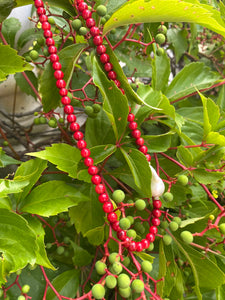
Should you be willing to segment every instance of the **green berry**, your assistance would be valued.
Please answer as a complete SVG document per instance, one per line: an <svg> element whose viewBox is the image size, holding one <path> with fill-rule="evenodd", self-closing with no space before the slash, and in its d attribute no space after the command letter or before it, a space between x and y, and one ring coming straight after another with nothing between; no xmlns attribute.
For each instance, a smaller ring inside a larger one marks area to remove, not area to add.
<svg viewBox="0 0 225 300"><path fill-rule="evenodd" d="M96 9L97 14L102 17L106 15L107 14L107 10L106 6L102 5L99 5Z"/></svg>
<svg viewBox="0 0 225 300"><path fill-rule="evenodd" d="M116 29L114 27L112 30L111 28L110 34L115 34L116 33Z"/></svg>
<svg viewBox="0 0 225 300"><path fill-rule="evenodd" d="M129 257L125 257L123 261L122 260L122 264L126 267L128 267L130 264L130 258Z"/></svg>
<svg viewBox="0 0 225 300"><path fill-rule="evenodd" d="M163 229L164 229L168 228L168 224L169 225L167 221L163 221L160 223L160 227Z"/></svg>
<svg viewBox="0 0 225 300"><path fill-rule="evenodd" d="M114 252L110 254L108 258L110 263L112 264L116 262L119 262L120 261L120 257L118 253Z"/></svg>
<svg viewBox="0 0 225 300"><path fill-rule="evenodd" d="M57 126L57 122L55 120L51 119L51 121L50 119L48 123L49 127L56 128Z"/></svg>
<svg viewBox="0 0 225 300"><path fill-rule="evenodd" d="M114 289L116 287L117 283L117 279L112 275L108 275L105 279L106 286L110 289Z"/></svg>
<svg viewBox="0 0 225 300"><path fill-rule="evenodd" d="M90 115L93 114L94 111L92 106L86 106L84 110L84 111L88 116L92 116Z"/></svg>
<svg viewBox="0 0 225 300"><path fill-rule="evenodd" d="M135 239L137 235L135 230L131 229L130 228L127 232L127 236L133 239Z"/></svg>
<svg viewBox="0 0 225 300"><path fill-rule="evenodd" d="M105 295L105 288L100 284L97 284L93 285L91 292L92 290L92 296L96 299L102 299Z"/></svg>
<svg viewBox="0 0 225 300"><path fill-rule="evenodd" d="M165 52L163 48L159 47L158 49L157 47L156 53L158 56L162 56Z"/></svg>
<svg viewBox="0 0 225 300"><path fill-rule="evenodd" d="M30 56L32 60L36 60L39 56L39 53L35 50L31 50L29 54L29 56Z"/></svg>
<svg viewBox="0 0 225 300"><path fill-rule="evenodd" d="M184 262L183 260L179 258L177 261L177 262L180 267L183 266Z"/></svg>
<svg viewBox="0 0 225 300"><path fill-rule="evenodd" d="M143 234L145 232L145 228L144 227L141 223L142 222L137 222L134 224L134 228L139 234Z"/></svg>
<svg viewBox="0 0 225 300"><path fill-rule="evenodd" d="M147 249L147 251L152 251L154 248L154 244L152 243L150 243L150 245Z"/></svg>
<svg viewBox="0 0 225 300"><path fill-rule="evenodd" d="M8 141L3 141L3 146L6 147L9 145Z"/></svg>
<svg viewBox="0 0 225 300"><path fill-rule="evenodd" d="M49 16L48 21L51 25L54 25L55 23L55 19L51 17L50 18Z"/></svg>
<svg viewBox="0 0 225 300"><path fill-rule="evenodd" d="M28 54L27 56L26 54L25 59L27 62L32 62L32 60L30 56Z"/></svg>
<svg viewBox="0 0 225 300"><path fill-rule="evenodd" d="M179 227L178 223L177 223L173 221L169 223L169 227L171 231L176 231Z"/></svg>
<svg viewBox="0 0 225 300"><path fill-rule="evenodd" d="M37 40L37 43L41 46L43 46L45 43L45 39L43 37L39 37Z"/></svg>
<svg viewBox="0 0 225 300"><path fill-rule="evenodd" d="M105 14L105 19L108 20L109 20L111 16L108 14L106 16Z"/></svg>
<svg viewBox="0 0 225 300"><path fill-rule="evenodd" d="M44 49L43 52L43 53L47 58L49 55L48 49Z"/></svg>
<svg viewBox="0 0 225 300"><path fill-rule="evenodd" d="M21 291L23 292L21 293L27 294L30 290L30 286L26 284L27 285L22 286Z"/></svg>
<svg viewBox="0 0 225 300"><path fill-rule="evenodd" d="M122 272L123 269L121 263L119 262L114 262L112 265L112 273L118 275Z"/></svg>
<svg viewBox="0 0 225 300"><path fill-rule="evenodd" d="M177 183L178 181L181 185L186 186L188 183L188 177L185 175L179 175L177 179Z"/></svg>
<svg viewBox="0 0 225 300"><path fill-rule="evenodd" d="M38 112L34 112L34 116L38 116L40 114Z"/></svg>
<svg viewBox="0 0 225 300"><path fill-rule="evenodd" d="M79 34L84 36L85 35L86 35L88 31L86 27L80 27L79 32Z"/></svg>
<svg viewBox="0 0 225 300"><path fill-rule="evenodd" d="M161 33L158 33L155 37L155 39L156 43L160 44L160 45L164 43L165 43L166 39L165 35Z"/></svg>
<svg viewBox="0 0 225 300"><path fill-rule="evenodd" d="M101 106L100 105L95 103L95 105L94 103L92 107L94 112L96 113L100 112L101 108Z"/></svg>
<svg viewBox="0 0 225 300"><path fill-rule="evenodd" d="M192 243L193 241L193 236L191 232L187 231L182 231L184 232L181 232L180 236L183 241L188 244Z"/></svg>
<svg viewBox="0 0 225 300"><path fill-rule="evenodd" d="M123 289L124 288L119 288L119 294L124 298L129 298L131 294L131 288L130 287Z"/></svg>
<svg viewBox="0 0 225 300"><path fill-rule="evenodd" d="M35 118L34 120L34 124L37 125L41 124L40 123L40 119L39 118Z"/></svg>
<svg viewBox="0 0 225 300"><path fill-rule="evenodd" d="M63 241L67 244L69 244L71 240L72 239L68 236L64 237Z"/></svg>
<svg viewBox="0 0 225 300"><path fill-rule="evenodd" d="M143 272L148 273L150 273L151 272L153 267L152 268L152 264L148 261L143 261L141 264L141 268Z"/></svg>
<svg viewBox="0 0 225 300"><path fill-rule="evenodd" d="M134 223L134 218L131 216L129 216L125 217L129 220L131 225Z"/></svg>
<svg viewBox="0 0 225 300"><path fill-rule="evenodd" d="M63 246L59 246L56 251L58 255L62 255L63 254L65 250Z"/></svg>
<svg viewBox="0 0 225 300"><path fill-rule="evenodd" d="M219 226L219 229L222 234L225 234L225 223L221 223Z"/></svg>
<svg viewBox="0 0 225 300"><path fill-rule="evenodd" d="M64 123L64 119L63 118L59 118L58 121L61 125L62 124Z"/></svg>
<svg viewBox="0 0 225 300"><path fill-rule="evenodd" d="M173 220L175 222L180 226L180 225L182 221L180 217L174 217Z"/></svg>
<svg viewBox="0 0 225 300"><path fill-rule="evenodd" d="M135 201L135 206L137 210L141 211L145 209L146 208L146 204L144 200L140 199L139 199Z"/></svg>
<svg viewBox="0 0 225 300"><path fill-rule="evenodd" d="M76 31L77 31L81 28L82 24L81 20L80 19L77 19L73 20L71 24L73 29Z"/></svg>
<svg viewBox="0 0 225 300"><path fill-rule="evenodd" d="M106 22L107 21L106 18L102 17L104 18L101 18L101 24L103 24L103 26Z"/></svg>
<svg viewBox="0 0 225 300"><path fill-rule="evenodd" d="M16 299L19 300L25 300L26 298L22 295L21 295Z"/></svg>
<svg viewBox="0 0 225 300"><path fill-rule="evenodd" d="M123 191L121 190L115 190L112 195L113 200L117 203L118 203L122 202L125 198L125 195Z"/></svg>
<svg viewBox="0 0 225 300"><path fill-rule="evenodd" d="M107 267L106 264L101 261L97 261L95 264L95 268L97 273L100 275L104 275L106 272Z"/></svg>
<svg viewBox="0 0 225 300"><path fill-rule="evenodd" d="M20 269L16 271L16 275L20 275L22 272L22 270Z"/></svg>
<svg viewBox="0 0 225 300"><path fill-rule="evenodd" d="M52 247L52 243L47 243L46 245L46 249L50 249Z"/></svg>
<svg viewBox="0 0 225 300"><path fill-rule="evenodd" d="M39 118L40 124L46 124L47 122L46 118L42 116Z"/></svg>
<svg viewBox="0 0 225 300"><path fill-rule="evenodd" d="M164 200L169 202L173 200L173 194L169 192L165 192L163 195L163 198Z"/></svg>
<svg viewBox="0 0 225 300"><path fill-rule="evenodd" d="M130 285L130 277L126 274L123 273L119 275L117 279L118 285L118 287L124 289L129 287Z"/></svg>
<svg viewBox="0 0 225 300"><path fill-rule="evenodd" d="M121 229L125 230L129 229L131 225L129 219L127 218L122 218L119 222L119 224L121 228Z"/></svg>
<svg viewBox="0 0 225 300"><path fill-rule="evenodd" d="M160 25L158 28L158 32L159 32L165 35L167 32L167 27L164 25Z"/></svg>
<svg viewBox="0 0 225 300"><path fill-rule="evenodd" d="M132 282L131 287L133 292L137 293L141 293L144 289L144 283L143 281L139 279L136 279Z"/></svg>
<svg viewBox="0 0 225 300"><path fill-rule="evenodd" d="M163 237L163 241L166 246L170 245L172 243L172 239L171 236L167 235L164 235Z"/></svg>

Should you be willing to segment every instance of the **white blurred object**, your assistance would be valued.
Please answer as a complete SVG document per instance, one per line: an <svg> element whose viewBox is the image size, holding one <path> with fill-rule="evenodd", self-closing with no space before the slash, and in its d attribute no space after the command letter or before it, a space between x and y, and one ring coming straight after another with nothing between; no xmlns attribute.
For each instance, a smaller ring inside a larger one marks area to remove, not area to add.
<svg viewBox="0 0 225 300"><path fill-rule="evenodd" d="M152 167L149 163L150 167L152 173L151 186L152 197L159 197L164 193L165 187L165 186L162 180L158 175L153 167Z"/></svg>

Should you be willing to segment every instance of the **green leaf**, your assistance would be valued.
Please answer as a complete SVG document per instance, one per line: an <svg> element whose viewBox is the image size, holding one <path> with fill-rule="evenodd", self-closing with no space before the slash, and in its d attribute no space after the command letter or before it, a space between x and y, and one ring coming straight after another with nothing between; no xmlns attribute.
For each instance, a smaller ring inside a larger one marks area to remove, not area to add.
<svg viewBox="0 0 225 300"><path fill-rule="evenodd" d="M28 225L27 221L22 217L13 212L4 209L0 209L0 251L1 255L0 264L0 283L1 285L6 282L6 276L10 273L15 272L20 269L24 268L28 263L33 264L35 263L37 246L36 237L32 229Z"/></svg>
<svg viewBox="0 0 225 300"><path fill-rule="evenodd" d="M78 270L73 269L64 272L59 275L53 279L52 283L54 287L60 295L71 298L71 299L75 297L80 283L80 271ZM57 300L58 298L50 287L47 291L46 300Z"/></svg>
<svg viewBox="0 0 225 300"><path fill-rule="evenodd" d="M99 88L103 96L104 100L103 107L111 122L114 132L116 138L118 141L124 133L127 125L127 116L129 111L127 98L123 95L119 89L118 89L113 81L109 81L99 66L99 64L96 59L94 59L93 68L93 78L94 82Z"/></svg>
<svg viewBox="0 0 225 300"><path fill-rule="evenodd" d="M25 178L20 178L22 179L14 180L0 179L0 197L4 197L8 195L9 194L14 194L22 192L24 187L26 187L29 183L29 181Z"/></svg>
<svg viewBox="0 0 225 300"><path fill-rule="evenodd" d="M220 134L217 132L211 132L207 135L206 139L206 143L210 143L218 145L225 146L225 136L221 134Z"/></svg>
<svg viewBox="0 0 225 300"><path fill-rule="evenodd" d="M219 106L221 110L225 110L225 85L222 85L221 89L219 93L219 95L217 99L217 102L216 102Z"/></svg>
<svg viewBox="0 0 225 300"><path fill-rule="evenodd" d="M205 163L209 162L214 164L215 165L219 163L223 158L225 155L225 147L223 146L215 145L217 146L212 146L210 149L203 151L195 158L195 162L199 164L200 163Z"/></svg>
<svg viewBox="0 0 225 300"><path fill-rule="evenodd" d="M219 181L220 180L222 180L225 174L225 171L224 173L220 172L210 172L204 169L200 168L197 169L192 171L192 173L195 178L199 183L206 184L215 183Z"/></svg>
<svg viewBox="0 0 225 300"><path fill-rule="evenodd" d="M26 219L28 223L30 228L35 232L37 240L38 249L36 253L36 264L38 264L47 268L49 268L53 270L56 270L49 260L45 249L44 239L45 235L45 231L40 221L30 215L26 215L25 218Z"/></svg>
<svg viewBox="0 0 225 300"><path fill-rule="evenodd" d="M0 3L0 23L1 23L7 18L11 11L16 5L16 1L12 0L1 0Z"/></svg>
<svg viewBox="0 0 225 300"><path fill-rule="evenodd" d="M147 197L151 197L151 171L145 155L143 154L138 150L131 148L126 147L120 148L120 149L132 173L136 186L141 189L143 193Z"/></svg>
<svg viewBox="0 0 225 300"><path fill-rule="evenodd" d="M27 94L33 96L36 100L37 96L33 90L30 85L24 77L22 73L17 73L14 75L15 81L16 79L16 83L20 88L20 90ZM25 71L25 73L29 79L31 83L32 83L36 90L38 90L38 80L34 73L31 71Z"/></svg>
<svg viewBox="0 0 225 300"><path fill-rule="evenodd" d="M187 167L191 167L193 164L193 158L192 153L188 150L190 149L188 149L181 145L182 146L178 146L176 155L180 162L186 166Z"/></svg>
<svg viewBox="0 0 225 300"><path fill-rule="evenodd" d="M183 54L187 51L188 47L187 36L187 31L176 28L169 28L167 32L167 39L169 43L172 43L174 49L176 61L177 64Z"/></svg>
<svg viewBox="0 0 225 300"><path fill-rule="evenodd" d="M54 71L50 62L46 66L44 71L41 77L40 84L40 91L42 95L42 102L44 111L47 112L59 106L60 102L60 96L56 87L56 80L54 77ZM74 71L75 64L77 60L82 52L87 46L87 44L81 44L77 43L79 44L74 44L67 47L61 50L58 54L60 62L62 66L62 70L64 74L64 79L67 85L68 86Z"/></svg>
<svg viewBox="0 0 225 300"><path fill-rule="evenodd" d="M164 91L167 86L169 78L170 72L170 60L166 52L164 52L164 54L160 56L156 55L154 57L152 60L152 86L154 90L163 91Z"/></svg>
<svg viewBox="0 0 225 300"><path fill-rule="evenodd" d="M165 277L167 272L166 261L165 253L163 247L163 243L162 238L159 243L159 275L158 275L160 278L164 278ZM158 286L158 292L161 297L163 295L163 291L165 283L164 279L163 281L159 281Z"/></svg>
<svg viewBox="0 0 225 300"><path fill-rule="evenodd" d="M31 153L27 153L27 155L38 157L42 159L47 160L53 164L55 164L58 169L62 171L67 172L70 177L75 178L77 177L77 166L81 158L80 152L78 149L67 144L61 144L54 144L53 143L51 147L46 147L45 150L38 152Z"/></svg>
<svg viewBox="0 0 225 300"><path fill-rule="evenodd" d="M194 1L164 0L152 0L148 1L142 0L137 0L135 1L131 1L126 3L114 13L104 26L103 34L104 35L112 29L121 26L129 24L139 23L160 22L179 22L196 23L203 26L208 28L224 36L225 36L225 26L223 21L221 18L219 11L215 10L211 6L202 4L198 1Z"/></svg>
<svg viewBox="0 0 225 300"><path fill-rule="evenodd" d="M151 263L153 263L155 258L155 257L148 254L144 252L135 252L135 255L139 257L139 259L140 257L142 261L149 261Z"/></svg>
<svg viewBox="0 0 225 300"><path fill-rule="evenodd" d="M92 255L90 255L90 253L81 247L76 244L72 242L71 241L72 248L73 246L74 254L74 255L72 259L75 266L81 267L86 266L92 261Z"/></svg>
<svg viewBox="0 0 225 300"><path fill-rule="evenodd" d="M14 196L17 202L18 203L24 199L28 194L32 188L36 183L40 177L42 173L47 166L47 162L44 161L39 159L32 159L28 161L21 164L20 166L17 170L14 177L14 181L23 180L28 181L29 184L23 189L23 191L18 194Z"/></svg>
<svg viewBox="0 0 225 300"><path fill-rule="evenodd" d="M22 203L21 207L21 211L48 217L68 210L68 208L79 204L79 202L85 201L89 201L89 198L83 194L80 190L72 186L67 184L63 181L53 180L55 181L50 181L42 184L35 188L31 192Z"/></svg>
<svg viewBox="0 0 225 300"><path fill-rule="evenodd" d="M16 50L12 49L9 45L1 45L0 43L0 55L1 59L0 64L0 81L2 81L6 80L7 76L10 74L14 74L17 72L22 72L26 70L32 70L33 68L31 65L26 62L25 62L24 58L18 55Z"/></svg>
<svg viewBox="0 0 225 300"><path fill-rule="evenodd" d="M108 157L112 155L117 149L118 148L114 145L110 144L106 145L103 145L97 146L90 148L91 154L91 156L94 160L95 164L98 164L103 161Z"/></svg>
<svg viewBox="0 0 225 300"><path fill-rule="evenodd" d="M0 201L0 208L11 210L12 207L11 202L9 197L4 197L2 198L1 196Z"/></svg>
<svg viewBox="0 0 225 300"><path fill-rule="evenodd" d="M7 42L12 48L14 47L15 39L16 34L21 27L21 24L19 20L17 19L12 17L5 20L2 25L2 33Z"/></svg>
<svg viewBox="0 0 225 300"><path fill-rule="evenodd" d="M5 152L2 148L1 146L0 149L0 167L4 167L8 165L17 164L21 164L21 161L16 160L9 156L5 154Z"/></svg>
<svg viewBox="0 0 225 300"><path fill-rule="evenodd" d="M158 152L162 152L166 151L170 147L172 135L175 133L171 131L169 132L164 134L154 135L147 135L143 136L146 145L149 146L150 151L155 153Z"/></svg>
<svg viewBox="0 0 225 300"><path fill-rule="evenodd" d="M175 77L172 81L168 88L166 89L165 94L169 99L171 101L182 98L192 93L202 89L211 87L214 84L220 79L220 75L217 73L211 71L209 67L206 67L204 63L197 62L193 62L185 66Z"/></svg>
<svg viewBox="0 0 225 300"><path fill-rule="evenodd" d="M100 227L96 227L90 230L85 233L85 238L86 236L90 244L95 245L93 246L98 246L102 244L104 240L104 226L98 226Z"/></svg>
<svg viewBox="0 0 225 300"><path fill-rule="evenodd" d="M17 42L17 49L20 50L29 42L31 42L38 39L39 38L43 37L43 31L36 28L29 28L25 30L24 30L20 35Z"/></svg>

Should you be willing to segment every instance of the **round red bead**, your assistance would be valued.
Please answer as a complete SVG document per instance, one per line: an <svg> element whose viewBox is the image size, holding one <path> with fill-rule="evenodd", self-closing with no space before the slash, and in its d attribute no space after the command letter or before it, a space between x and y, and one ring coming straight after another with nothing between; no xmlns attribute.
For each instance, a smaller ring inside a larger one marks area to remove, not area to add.
<svg viewBox="0 0 225 300"><path fill-rule="evenodd" d="M109 71L108 74L108 78L112 80L115 80L117 76L117 75L115 71Z"/></svg>
<svg viewBox="0 0 225 300"><path fill-rule="evenodd" d="M143 249L147 249L148 248L150 244L149 240L145 239L144 238L141 242L143 247Z"/></svg>
<svg viewBox="0 0 225 300"><path fill-rule="evenodd" d="M106 46L102 45L98 45L100 46L97 46L96 50L99 55L105 53L106 51Z"/></svg>
<svg viewBox="0 0 225 300"><path fill-rule="evenodd" d="M101 203L104 203L109 200L109 198L107 194L105 193L101 194L100 194L98 198Z"/></svg>
<svg viewBox="0 0 225 300"><path fill-rule="evenodd" d="M161 208L162 204L160 200L154 200L153 203L153 207L159 209Z"/></svg>
<svg viewBox="0 0 225 300"><path fill-rule="evenodd" d="M148 150L147 146L143 145L144 146L139 147L139 151L143 153L144 154L146 154Z"/></svg>
<svg viewBox="0 0 225 300"><path fill-rule="evenodd" d="M72 105L66 105L64 108L64 112L67 114L72 114L74 111L74 109Z"/></svg>
<svg viewBox="0 0 225 300"><path fill-rule="evenodd" d="M92 12L87 9L86 9L82 11L82 16L85 20L91 18L92 14Z"/></svg>
<svg viewBox="0 0 225 300"><path fill-rule="evenodd" d="M81 150L81 156L84 158L86 158L90 156L90 154L91 154L89 149L87 148L85 148Z"/></svg>
<svg viewBox="0 0 225 300"><path fill-rule="evenodd" d="M47 22L43 22L42 25L42 29L45 30L50 30L51 29L51 25Z"/></svg>
<svg viewBox="0 0 225 300"><path fill-rule="evenodd" d="M136 251L139 252L143 251L143 246L141 242L136 242Z"/></svg>
<svg viewBox="0 0 225 300"><path fill-rule="evenodd" d="M125 90L123 88L119 88L119 89L122 93L124 95L125 94Z"/></svg>
<svg viewBox="0 0 225 300"><path fill-rule="evenodd" d="M84 2L82 1L78 6L78 10L81 12L87 9L88 9L88 5Z"/></svg>
<svg viewBox="0 0 225 300"><path fill-rule="evenodd" d="M105 192L105 186L102 184L98 184L97 186L96 184L95 190L97 194L101 194Z"/></svg>
<svg viewBox="0 0 225 300"><path fill-rule="evenodd" d="M60 70L56 70L54 73L54 77L57 79L62 79L64 77L64 73Z"/></svg>
<svg viewBox="0 0 225 300"><path fill-rule="evenodd" d="M76 132L74 131L78 131L80 129L80 125L78 123L74 122L73 121L70 125L70 130Z"/></svg>
<svg viewBox="0 0 225 300"><path fill-rule="evenodd" d="M43 14L39 16L39 20L41 23L49 21L48 20L48 19L47 15Z"/></svg>
<svg viewBox="0 0 225 300"><path fill-rule="evenodd" d="M141 135L141 131L137 129L136 129L131 132L133 133L131 133L134 138L139 138Z"/></svg>
<svg viewBox="0 0 225 300"><path fill-rule="evenodd" d="M76 116L73 114L71 114L67 116L67 120L70 124L71 123L76 121Z"/></svg>
<svg viewBox="0 0 225 300"><path fill-rule="evenodd" d="M135 115L131 113L129 113L127 119L128 122L133 122L135 118Z"/></svg>
<svg viewBox="0 0 225 300"><path fill-rule="evenodd" d="M146 157L148 162L151 161L151 155L149 154L145 154Z"/></svg>
<svg viewBox="0 0 225 300"><path fill-rule="evenodd" d="M52 38L53 34L51 30L44 30L44 33L43 34L45 38Z"/></svg>
<svg viewBox="0 0 225 300"><path fill-rule="evenodd" d="M115 79L114 82L118 88L119 88L121 84L119 80Z"/></svg>
<svg viewBox="0 0 225 300"><path fill-rule="evenodd" d="M98 175L93 175L91 179L91 180L93 184L97 185L101 183L101 177Z"/></svg>
<svg viewBox="0 0 225 300"><path fill-rule="evenodd" d="M127 249L129 246L131 241L132 240L128 237L127 236L123 242L123 244Z"/></svg>
<svg viewBox="0 0 225 300"><path fill-rule="evenodd" d="M62 96L61 102L63 105L67 105L71 103L71 99L69 97L65 96L63 98Z"/></svg>
<svg viewBox="0 0 225 300"><path fill-rule="evenodd" d="M78 149L82 150L82 149L86 148L87 144L85 140L81 140L77 142L77 145Z"/></svg>
<svg viewBox="0 0 225 300"><path fill-rule="evenodd" d="M160 225L160 220L157 218L152 218L151 223L153 224L151 225L158 226Z"/></svg>
<svg viewBox="0 0 225 300"><path fill-rule="evenodd" d="M118 218L116 213L114 212L112 212L108 214L107 218L110 223L112 223L116 222Z"/></svg>
<svg viewBox="0 0 225 300"><path fill-rule="evenodd" d="M104 67L105 71L108 72L112 70L113 69L113 65L109 62L105 64Z"/></svg>
<svg viewBox="0 0 225 300"><path fill-rule="evenodd" d="M100 61L104 64L108 62L109 62L110 58L108 54L105 53L100 56Z"/></svg>
<svg viewBox="0 0 225 300"><path fill-rule="evenodd" d="M56 70L60 70L62 66L61 67L61 63L57 62L54 62L52 65L53 69ZM62 96L64 96L63 94ZM66 94L67 94L67 93L66 92Z"/></svg>
<svg viewBox="0 0 225 300"><path fill-rule="evenodd" d="M59 60L59 56L56 54L51 54L50 56L50 60L53 64L53 62L58 62Z"/></svg>
<svg viewBox="0 0 225 300"><path fill-rule="evenodd" d="M54 46L50 46L49 48L48 46L48 51L50 54L54 54L57 53L57 48Z"/></svg>
<svg viewBox="0 0 225 300"><path fill-rule="evenodd" d="M95 36L93 39L93 43L97 46L101 45L103 42L103 38L99 35Z"/></svg>
<svg viewBox="0 0 225 300"><path fill-rule="evenodd" d="M93 160L91 157L87 157L86 159L85 157L84 164L89 167L92 166L93 166L94 161ZM80 149L82 148L77 147ZM84 145L86 148L85 144ZM83 141L82 139L81 141Z"/></svg>
<svg viewBox="0 0 225 300"><path fill-rule="evenodd" d="M155 239L155 235L152 233L149 233L146 235L146 239L151 243L152 241L153 243Z"/></svg>
<svg viewBox="0 0 225 300"><path fill-rule="evenodd" d="M144 139L140 137L141 138L137 138L135 142L136 142L137 145L142 146L144 143Z"/></svg>
<svg viewBox="0 0 225 300"><path fill-rule="evenodd" d="M129 246L129 250L132 251L136 251L136 242L135 241L131 241Z"/></svg>
<svg viewBox="0 0 225 300"><path fill-rule="evenodd" d="M66 82L62 79L60 79L56 81L56 85L58 89L59 88L60 89L65 87L66 86Z"/></svg>
<svg viewBox="0 0 225 300"><path fill-rule="evenodd" d="M47 38L46 40L46 44L47 46L51 46L55 45L55 42L53 38Z"/></svg>
<svg viewBox="0 0 225 300"><path fill-rule="evenodd" d="M62 96L66 96L68 94L68 90L66 88L62 88L59 90L59 94Z"/></svg>
<svg viewBox="0 0 225 300"><path fill-rule="evenodd" d="M151 233L155 235L156 233L157 235L158 230L159 229L155 226L150 226L149 231Z"/></svg>
<svg viewBox="0 0 225 300"><path fill-rule="evenodd" d="M44 7L38 7L37 9L37 13L39 16L43 14L46 14L46 9L45 11Z"/></svg>
<svg viewBox="0 0 225 300"><path fill-rule="evenodd" d="M83 138L83 133L80 131L76 131L73 135L74 139L77 140L82 140Z"/></svg>
<svg viewBox="0 0 225 300"><path fill-rule="evenodd" d="M137 127L137 123L135 122L131 122L129 123L129 127L131 130L135 130Z"/></svg>
<svg viewBox="0 0 225 300"><path fill-rule="evenodd" d="M93 37L99 35L100 33L100 31L98 27L95 26L91 27L90 32L90 33Z"/></svg>
<svg viewBox="0 0 225 300"><path fill-rule="evenodd" d="M154 216L154 217L159 218L161 215L161 211L158 209L154 209L152 212Z"/></svg>
<svg viewBox="0 0 225 300"><path fill-rule="evenodd" d="M92 18L88 18L86 21L86 26L89 28L93 27L94 25L95 27L95 20Z"/></svg>
<svg viewBox="0 0 225 300"><path fill-rule="evenodd" d="M125 241L126 237L127 237L126 232L125 230L122 230L117 232L117 236L121 241Z"/></svg>
<svg viewBox="0 0 225 300"><path fill-rule="evenodd" d="M90 175L96 175L98 172L98 168L95 166L91 165L90 167L89 165L88 172Z"/></svg>
<svg viewBox="0 0 225 300"><path fill-rule="evenodd" d="M43 7L44 5L43 1L41 0L35 0L34 4L36 8Z"/></svg>
<svg viewBox="0 0 225 300"><path fill-rule="evenodd" d="M103 205L103 210L105 213L109 213L113 211L114 207L113 209L113 204L110 202L105 202Z"/></svg>

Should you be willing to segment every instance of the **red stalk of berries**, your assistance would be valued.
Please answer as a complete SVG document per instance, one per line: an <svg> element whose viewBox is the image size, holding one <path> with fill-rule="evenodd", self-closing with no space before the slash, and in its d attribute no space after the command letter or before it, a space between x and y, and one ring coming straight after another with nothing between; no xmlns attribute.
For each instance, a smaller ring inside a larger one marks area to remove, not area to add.
<svg viewBox="0 0 225 300"><path fill-rule="evenodd" d="M84 159L84 163L88 168L88 173L92 176L91 181L95 186L95 190L98 195L98 199L103 205L103 211L107 214L107 218L111 226L117 233L118 240L121 240L124 246L131 251L141 251L148 248L150 244L154 241L158 230L157 228L160 224L161 206L161 201L157 199L153 199L153 210L151 214L151 225L145 239L137 243L127 236L126 230L120 228L117 215L114 210L113 205L108 195L104 184L100 175L98 175L99 170L95 165L90 151L87 147L87 143L84 139L84 135L80 130L80 126L76 121L76 117L73 106L71 104L71 99L67 96L68 92L64 78L64 74L61 70L61 65L57 53L57 49L54 45L53 34L51 30L51 26L48 20L44 6L43 0L34 0L34 4L37 10L39 20L42 24L43 34L46 40L46 45L48 46L49 58L52 63L52 67L54 70L54 76L56 79L56 85L59 90L59 93L62 97L61 102L64 106L64 111L67 116L67 120L70 124L70 129L73 133L73 137L77 142L77 147L81 150L81 155ZM82 0L76 0L75 5L79 13L85 21L90 33L93 38L93 42L96 47L96 51L105 70L109 79L113 81L122 93L125 94L124 89L120 87L121 83L117 78L117 74L113 69L113 65L110 61L110 57L106 52L107 50L105 45L103 45L103 38L100 33L99 29L96 25L95 21L92 17L92 12L88 9L88 5ZM135 121L135 116L133 113L129 112L127 119L131 133L139 150L146 156L147 161L151 161L151 157L148 153L148 148L144 144L144 140L141 136L141 132L138 128L138 124ZM119 210L122 204L118 204Z"/></svg>

